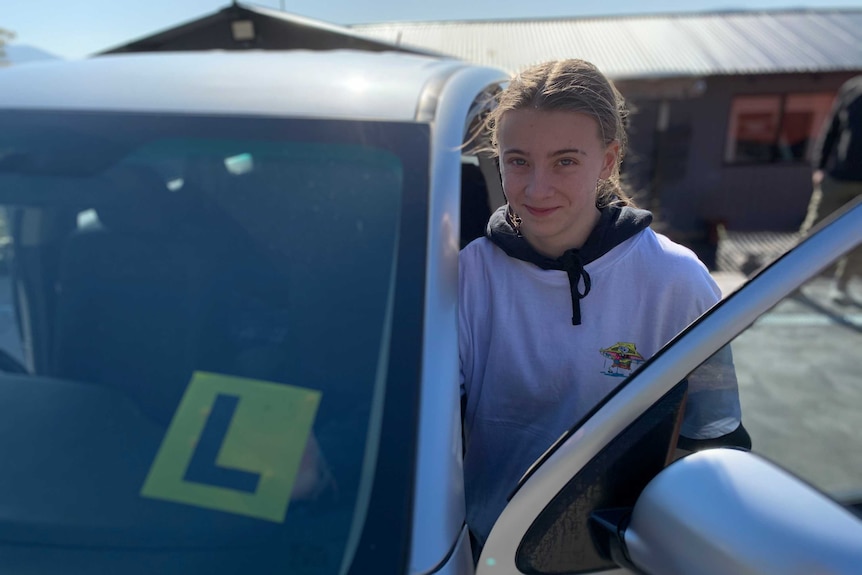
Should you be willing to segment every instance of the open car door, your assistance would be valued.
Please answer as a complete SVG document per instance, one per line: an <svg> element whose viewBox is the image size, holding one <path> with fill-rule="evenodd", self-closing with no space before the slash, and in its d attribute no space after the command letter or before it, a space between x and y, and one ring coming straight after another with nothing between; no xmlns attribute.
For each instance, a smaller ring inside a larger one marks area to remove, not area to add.
<svg viewBox="0 0 862 575"><path fill-rule="evenodd" d="M825 298L830 279L819 274L862 242L862 201L857 200L813 230L812 234L691 325L550 448L526 474L492 530L478 560L477 573L589 573L612 570L645 573L857 573L862 561L862 440L858 431L858 415L862 409L862 373L857 364L862 340L862 305L838 307ZM731 344L744 422L753 440L753 452L722 448L706 450L677 459L676 444L689 381L718 354L730 354Z"/></svg>

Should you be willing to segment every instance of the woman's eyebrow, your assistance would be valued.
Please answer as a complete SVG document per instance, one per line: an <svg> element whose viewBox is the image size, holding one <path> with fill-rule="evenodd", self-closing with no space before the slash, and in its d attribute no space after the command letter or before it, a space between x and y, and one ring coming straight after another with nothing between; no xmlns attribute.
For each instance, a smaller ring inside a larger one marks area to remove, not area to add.
<svg viewBox="0 0 862 575"><path fill-rule="evenodd" d="M583 150L579 148L562 148L564 149L554 151L548 154L548 158L555 158L558 156L564 156L568 154L577 154L583 156L589 155ZM511 154L516 154L520 156L529 156L530 154L519 148L508 148L502 151L501 155L504 156Z"/></svg>
<svg viewBox="0 0 862 575"><path fill-rule="evenodd" d="M548 153L548 157L554 157L569 154L576 154L586 156L588 155L586 151L576 148L566 148ZM517 148L511 148L502 150L502 155L515 154L529 156L527 152Z"/></svg>
<svg viewBox="0 0 862 575"><path fill-rule="evenodd" d="M562 155L571 154L579 154L584 156L588 155L586 151L576 148L567 148L559 150L550 153L547 157L554 157Z"/></svg>

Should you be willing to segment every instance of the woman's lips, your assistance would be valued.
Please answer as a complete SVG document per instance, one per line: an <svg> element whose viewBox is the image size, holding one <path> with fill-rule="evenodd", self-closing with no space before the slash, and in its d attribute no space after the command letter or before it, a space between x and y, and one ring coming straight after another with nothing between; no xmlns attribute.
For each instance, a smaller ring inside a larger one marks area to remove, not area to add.
<svg viewBox="0 0 862 575"><path fill-rule="evenodd" d="M554 212L558 209L557 207L543 208L538 208L524 205L525 209L532 215L537 217L541 217L549 215Z"/></svg>

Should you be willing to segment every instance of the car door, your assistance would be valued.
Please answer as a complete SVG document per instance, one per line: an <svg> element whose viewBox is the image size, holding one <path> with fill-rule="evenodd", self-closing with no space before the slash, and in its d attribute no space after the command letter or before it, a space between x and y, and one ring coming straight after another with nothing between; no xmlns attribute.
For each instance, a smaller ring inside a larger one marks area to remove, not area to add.
<svg viewBox="0 0 862 575"><path fill-rule="evenodd" d="M857 201L813 231L810 236L696 321L550 448L527 473L492 530L478 562L477 573L587 573L612 570L668 573L697 572L781 572L781 561L795 560L813 572L850 573L862 562L862 520L859 511L862 488L862 440L858 431L858 414L862 408L862 375L857 364L862 337L862 283L851 284L861 301L841 308L825 299L830 281L823 273L837 258L862 244L862 202ZM674 450L686 394L687 378L717 353L727 354L732 349L745 424L752 436L754 451L712 450L675 460ZM767 535L774 548L744 533Z"/></svg>

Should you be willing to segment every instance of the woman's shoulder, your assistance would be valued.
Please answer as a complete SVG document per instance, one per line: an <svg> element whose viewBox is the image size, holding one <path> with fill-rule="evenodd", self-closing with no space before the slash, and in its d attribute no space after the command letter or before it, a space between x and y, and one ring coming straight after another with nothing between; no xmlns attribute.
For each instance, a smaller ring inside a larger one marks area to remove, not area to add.
<svg viewBox="0 0 862 575"><path fill-rule="evenodd" d="M668 262L674 262L680 265L689 265L706 270L707 268L694 251L688 247L671 239L667 236L648 227L643 234L643 246L645 250L651 252L650 255Z"/></svg>
<svg viewBox="0 0 862 575"><path fill-rule="evenodd" d="M459 271L462 287L469 284L472 288L479 289L488 283L499 283L509 277L518 276L524 273L524 268L527 264L509 256L499 247L487 238L483 237L471 242L460 251L459 258Z"/></svg>
<svg viewBox="0 0 862 575"><path fill-rule="evenodd" d="M481 237L474 240L467 245L460 251L459 260L462 267L466 265L485 265L493 263L497 263L502 259L508 259L504 252L486 237Z"/></svg>
<svg viewBox="0 0 862 575"><path fill-rule="evenodd" d="M695 289L713 295L720 292L707 267L692 249L672 240L665 235L648 228L642 233L638 243L636 258L640 265L636 266L643 276L655 277L660 281L667 284L672 290L686 290ZM675 281L667 282L667 278L674 278Z"/></svg>

